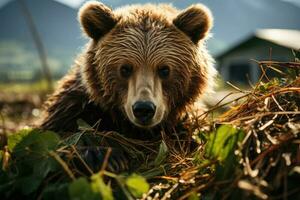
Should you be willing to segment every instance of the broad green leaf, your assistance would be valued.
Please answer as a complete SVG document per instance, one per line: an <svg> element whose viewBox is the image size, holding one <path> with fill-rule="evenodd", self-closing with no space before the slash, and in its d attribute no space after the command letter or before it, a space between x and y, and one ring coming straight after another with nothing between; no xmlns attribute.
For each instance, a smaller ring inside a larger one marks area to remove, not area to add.
<svg viewBox="0 0 300 200"><path fill-rule="evenodd" d="M18 132L13 134L12 134L8 136L8 148L10 152L12 152L15 146L21 141L22 141L22 139L30 133L34 132L34 130L32 129L23 129Z"/></svg>
<svg viewBox="0 0 300 200"><path fill-rule="evenodd" d="M157 166L161 165L168 155L168 148L165 142L163 141L162 141L159 148L159 152L154 162L155 166Z"/></svg>
<svg viewBox="0 0 300 200"><path fill-rule="evenodd" d="M14 147L13 152L14 157L20 161L17 164L21 173L21 174L25 174L30 175L28 169L31 169L32 173L36 175L34 176L42 179L47 176L48 173L57 169L58 164L49 154L49 152L56 149L59 143L59 138L57 134L48 131L44 132L34 130L28 134Z"/></svg>
<svg viewBox="0 0 300 200"><path fill-rule="evenodd" d="M40 160L39 162L34 164L33 167L33 172L36 177L45 178L48 174L49 172L54 171L57 169L59 169L59 165L56 160L55 161L52 157L48 157L48 158Z"/></svg>
<svg viewBox="0 0 300 200"><path fill-rule="evenodd" d="M36 191L41 183L42 181L41 179L34 176L27 176L29 177L20 178L17 182L16 184L21 187L22 193L22 194L27 195Z"/></svg>
<svg viewBox="0 0 300 200"><path fill-rule="evenodd" d="M13 136L9 138L11 151L12 151L12 156L17 162L14 163L14 168L16 168L18 173L12 178L17 182L13 185L16 190L21 190L23 194L27 195L36 192L40 186L43 180L50 172L58 169L58 163L49 155L49 151L55 150L59 143L59 139L58 135L52 132L48 131L43 132L34 128L33 130L23 130L23 132L16 134L22 134L19 136Z"/></svg>
<svg viewBox="0 0 300 200"><path fill-rule="evenodd" d="M220 155L220 160L223 161L228 158L229 155L230 157L230 153L234 153L235 148L238 141L239 132L237 132L237 133L228 137L225 142L223 146L223 150L220 152L219 157Z"/></svg>
<svg viewBox="0 0 300 200"><path fill-rule="evenodd" d="M87 178L80 178L72 182L69 186L69 195L71 200L96 200L97 198L97 197L93 191L90 184L89 183L86 179ZM100 199L100 196L98 196L98 199Z"/></svg>
<svg viewBox="0 0 300 200"><path fill-rule="evenodd" d="M105 184L102 178L99 174L94 174L96 175L92 175L91 180L92 181L91 184L92 190L96 193L100 193L103 199L106 200L111 200L115 199L113 197L112 190L109 186Z"/></svg>
<svg viewBox="0 0 300 200"><path fill-rule="evenodd" d="M213 158L221 160L219 161L224 161L230 153L234 152L237 142L243 138L243 131L237 129L232 126L228 125L222 125L214 132L210 134L206 147L206 154L209 158Z"/></svg>
<svg viewBox="0 0 300 200"><path fill-rule="evenodd" d="M48 131L42 132L38 130L32 130L25 135L22 139L15 144L12 152L12 156L18 161L16 164L19 169L19 175L23 175L25 174L29 175L30 170L34 173L36 177L41 177L41 178L45 177L48 172L56 169L57 165L56 160L55 162L51 156L50 158L49 152L56 149L59 143L59 139L58 135L52 132ZM12 140L15 141L17 140Z"/></svg>
<svg viewBox="0 0 300 200"><path fill-rule="evenodd" d="M42 132L38 130L32 130L32 131L22 138L22 140L14 147L13 152L16 157L20 157L24 158L24 156L33 156L33 158L39 158L46 157L48 156L48 152L52 150L55 150L58 145L60 141L58 135L53 132L49 131Z"/></svg>
<svg viewBox="0 0 300 200"><path fill-rule="evenodd" d="M237 159L235 154L234 153L237 147L238 142L242 140L244 136L244 132L229 125L221 125L215 132L211 133L208 142L206 146L206 156L211 159L217 159L222 162L221 163L217 163L216 168L216 179L219 180L224 180L232 177L233 173L234 173L234 169L237 163Z"/></svg>
<svg viewBox="0 0 300 200"><path fill-rule="evenodd" d="M148 192L149 190L149 185L144 177L140 176L136 174L133 174L126 179L126 184L130 192L137 198L141 198L143 194Z"/></svg>

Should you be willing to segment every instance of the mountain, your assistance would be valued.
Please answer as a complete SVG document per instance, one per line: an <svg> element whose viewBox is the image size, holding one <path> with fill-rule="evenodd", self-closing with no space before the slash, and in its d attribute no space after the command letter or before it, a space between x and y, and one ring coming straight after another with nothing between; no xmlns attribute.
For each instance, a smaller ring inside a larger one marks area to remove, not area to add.
<svg viewBox="0 0 300 200"><path fill-rule="evenodd" d="M58 74L64 73L68 69L72 62L73 58L79 51L84 42L77 19L77 10L52 0L24 0L31 14L42 41L43 41L53 73ZM22 11L19 0L15 0L8 3L0 9L0 25L1 29L0 34L0 66L4 72L3 65L8 66L14 65L25 71L29 68L34 68L39 71L40 67L35 46L25 18ZM24 63L20 62L18 66L12 59L16 60L23 60ZM24 57L31 57L36 59L24 59ZM12 73L7 70L7 76ZM6 62L2 60L6 58Z"/></svg>
<svg viewBox="0 0 300 200"><path fill-rule="evenodd" d="M77 10L71 8L65 5L52 0L24 0L26 3L31 13L38 30L41 36L47 47L52 48L58 46L64 46L68 48L77 48L79 44L81 44L83 40L81 37L81 33L77 21ZM12 1L0 9L0 17L1 19L0 24L3 29L0 32L0 39L16 39L22 41L30 40L31 38L25 19L18 1Z"/></svg>

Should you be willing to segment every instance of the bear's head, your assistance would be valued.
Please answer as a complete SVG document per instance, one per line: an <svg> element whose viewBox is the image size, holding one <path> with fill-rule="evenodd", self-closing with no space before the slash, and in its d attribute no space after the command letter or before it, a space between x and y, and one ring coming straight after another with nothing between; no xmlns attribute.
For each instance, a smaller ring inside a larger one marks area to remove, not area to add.
<svg viewBox="0 0 300 200"><path fill-rule="evenodd" d="M128 6L113 10L99 2L92 1L85 4L79 11L79 20L83 30L91 40L84 55L84 64L82 68L83 82L91 99L98 104L105 110L117 113L122 113L135 125L142 128L151 128L159 124L173 121L177 119L187 106L193 103L199 95L203 94L213 81L214 69L212 65L213 60L206 51L205 40L212 26L212 17L209 9L199 3L180 12L170 5L161 4L157 5L149 4Z"/></svg>

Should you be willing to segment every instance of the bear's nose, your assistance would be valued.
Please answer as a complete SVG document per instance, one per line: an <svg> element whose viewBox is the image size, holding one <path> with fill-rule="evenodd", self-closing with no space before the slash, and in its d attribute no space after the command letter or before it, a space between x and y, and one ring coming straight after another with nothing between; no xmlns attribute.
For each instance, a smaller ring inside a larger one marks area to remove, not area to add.
<svg viewBox="0 0 300 200"><path fill-rule="evenodd" d="M147 124L153 117L155 113L156 109L156 107L152 102L148 101L137 101L132 107L133 113L136 118L143 124Z"/></svg>

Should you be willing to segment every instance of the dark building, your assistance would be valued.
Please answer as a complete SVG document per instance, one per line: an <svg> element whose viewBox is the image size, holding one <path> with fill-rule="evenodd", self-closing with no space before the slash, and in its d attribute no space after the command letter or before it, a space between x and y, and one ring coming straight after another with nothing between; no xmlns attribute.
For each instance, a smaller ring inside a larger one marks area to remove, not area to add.
<svg viewBox="0 0 300 200"><path fill-rule="evenodd" d="M216 57L217 61L217 66L220 73L222 77L225 81L229 81L234 83L243 84L248 84L248 79L252 82L256 82L259 78L261 74L259 67L255 61L266 61L270 60L277 61L292 61L296 58L294 58L293 50L297 51L300 50L300 30L278 29L263 29L257 31L249 37L233 46Z"/></svg>

